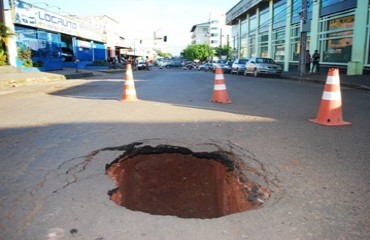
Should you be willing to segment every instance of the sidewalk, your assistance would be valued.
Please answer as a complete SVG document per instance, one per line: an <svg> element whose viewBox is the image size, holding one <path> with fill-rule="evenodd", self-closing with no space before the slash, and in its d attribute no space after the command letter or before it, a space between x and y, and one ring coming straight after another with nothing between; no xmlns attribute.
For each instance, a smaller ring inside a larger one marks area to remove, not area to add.
<svg viewBox="0 0 370 240"><path fill-rule="evenodd" d="M78 69L78 71L74 68L65 68L61 70L46 72L0 72L0 90L2 89L15 87L32 83L39 83L51 81L57 81L69 79L75 79L89 77L96 75L96 73L100 72L109 73L122 73L126 70L122 69L101 70ZM340 74L341 85L346 87L365 90L370 90L370 75L357 75L351 76L343 74ZM325 84L327 76L326 74L308 74L302 77L299 77L297 72L283 72L282 77L284 79L288 79L298 81L314 82L316 83Z"/></svg>
<svg viewBox="0 0 370 240"><path fill-rule="evenodd" d="M341 86L358 89L366 90L370 90L370 75L350 75L340 74L340 78ZM282 78L300 81L313 82L318 83L325 84L327 76L327 74L308 74L302 77L299 77L297 72L284 72L283 71Z"/></svg>

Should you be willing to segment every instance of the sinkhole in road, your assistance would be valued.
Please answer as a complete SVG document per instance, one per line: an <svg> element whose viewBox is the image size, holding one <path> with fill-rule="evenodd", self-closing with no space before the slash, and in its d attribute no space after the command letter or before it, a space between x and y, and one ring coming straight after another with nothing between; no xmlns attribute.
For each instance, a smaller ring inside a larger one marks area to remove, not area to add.
<svg viewBox="0 0 370 240"><path fill-rule="evenodd" d="M136 147L132 145L127 148L125 153L106 166L106 172L116 183L117 187L107 193L112 201L131 210L144 212L156 215L170 215L185 218L216 218L235 213L255 209L261 205L270 196L270 190L248 179L243 173L244 163L231 153L223 151L203 152L194 152L187 148L183 147L167 145Z"/></svg>

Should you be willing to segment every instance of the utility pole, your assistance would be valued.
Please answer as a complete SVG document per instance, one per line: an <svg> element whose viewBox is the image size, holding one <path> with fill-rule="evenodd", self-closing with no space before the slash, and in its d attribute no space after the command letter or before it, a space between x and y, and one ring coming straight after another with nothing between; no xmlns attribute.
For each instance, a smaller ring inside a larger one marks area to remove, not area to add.
<svg viewBox="0 0 370 240"><path fill-rule="evenodd" d="M5 18L4 5L3 0L0 0L0 22L6 23L5 22Z"/></svg>
<svg viewBox="0 0 370 240"><path fill-rule="evenodd" d="M305 56L306 52L307 36L307 30L306 26L307 18L307 1L309 0L302 0L302 8L300 22L301 39L300 40L300 59L299 76L301 77L306 73Z"/></svg>

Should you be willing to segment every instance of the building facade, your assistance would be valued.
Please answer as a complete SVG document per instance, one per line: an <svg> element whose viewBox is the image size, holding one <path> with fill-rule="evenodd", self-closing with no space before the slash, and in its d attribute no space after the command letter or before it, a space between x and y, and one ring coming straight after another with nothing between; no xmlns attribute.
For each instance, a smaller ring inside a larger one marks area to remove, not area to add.
<svg viewBox="0 0 370 240"><path fill-rule="evenodd" d="M301 31L307 31L306 49L312 54L317 49L320 54L320 65L335 66L342 68L350 75L363 74L364 70L370 68L370 57L369 0L307 0L307 20L301 19L302 5L302 0L242 0L226 13L226 24L232 25L232 46L234 50L235 56L248 58L259 56L272 58L283 65L285 71L295 70L299 63L301 36Z"/></svg>
<svg viewBox="0 0 370 240"><path fill-rule="evenodd" d="M14 66L22 66L22 62L18 56L20 50L29 49L32 51L32 62L45 70L54 70L61 69L65 66L70 67L75 65L74 61L78 59L81 66L97 61L104 61L111 57L113 58L120 54L120 48L124 47L124 38L120 36L118 29L118 22L106 16L89 17L88 18L68 15L61 15L22 1L16 0L9 1L10 9L7 13L6 24L15 34L8 47L9 63Z"/></svg>
<svg viewBox="0 0 370 240"><path fill-rule="evenodd" d="M231 27L226 25L225 24L225 19L226 15L224 13L216 12L211 12L209 15L209 21L205 23L198 24L193 26L191 30L192 33L191 38L191 44L208 44L212 47L218 47L228 45L231 34Z"/></svg>

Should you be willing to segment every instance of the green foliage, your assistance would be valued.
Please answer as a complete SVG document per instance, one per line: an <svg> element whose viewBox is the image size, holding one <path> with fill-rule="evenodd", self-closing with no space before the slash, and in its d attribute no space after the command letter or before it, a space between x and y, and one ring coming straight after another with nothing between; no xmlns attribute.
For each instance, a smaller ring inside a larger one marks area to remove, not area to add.
<svg viewBox="0 0 370 240"><path fill-rule="evenodd" d="M7 65L7 57L6 52L2 49L0 49L0 66L3 66Z"/></svg>
<svg viewBox="0 0 370 240"><path fill-rule="evenodd" d="M172 57L173 56L169 53L163 52L161 50L157 49L153 49L159 57L168 58Z"/></svg>
<svg viewBox="0 0 370 240"><path fill-rule="evenodd" d="M202 61L207 59L215 55L215 50L212 48L207 44L197 44L193 45L189 45L186 49L185 48L181 54L183 57L189 60L200 60Z"/></svg>
<svg viewBox="0 0 370 240"><path fill-rule="evenodd" d="M225 58L229 60L231 57L232 52L232 48L229 46L224 46L222 47L217 47L215 48L216 54L216 55L220 57L222 56L226 56L227 57Z"/></svg>
<svg viewBox="0 0 370 240"><path fill-rule="evenodd" d="M156 53L158 54L157 55L161 57L168 58L170 58L172 55L169 53L165 53L160 51Z"/></svg>
<svg viewBox="0 0 370 240"><path fill-rule="evenodd" d="M27 49L20 47L18 47L18 55L19 59L23 61L23 64L21 64L25 67L32 67L33 65L31 57L32 53L33 52L29 49Z"/></svg>
<svg viewBox="0 0 370 240"><path fill-rule="evenodd" d="M34 68L35 67L43 67L43 62L39 60L40 61L35 62L32 64Z"/></svg>
<svg viewBox="0 0 370 240"><path fill-rule="evenodd" d="M2 22L0 22L0 66L8 65L7 64L7 56L6 47L8 43L8 38L13 35L14 35L6 25Z"/></svg>

